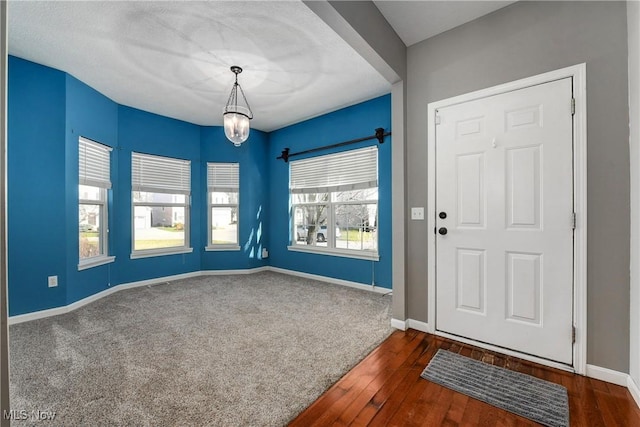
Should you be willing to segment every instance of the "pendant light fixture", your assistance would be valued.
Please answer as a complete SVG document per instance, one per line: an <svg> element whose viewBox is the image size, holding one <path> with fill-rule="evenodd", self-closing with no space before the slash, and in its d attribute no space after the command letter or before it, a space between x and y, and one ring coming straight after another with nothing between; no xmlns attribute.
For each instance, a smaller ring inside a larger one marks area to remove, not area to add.
<svg viewBox="0 0 640 427"><path fill-rule="evenodd" d="M235 82L233 86L228 100L223 113L225 136L237 147L247 140L250 132L250 121L253 117L253 115L243 91L238 81L238 75L243 71L241 67L237 66L233 66L229 69L235 74ZM244 103L238 104L238 89Z"/></svg>

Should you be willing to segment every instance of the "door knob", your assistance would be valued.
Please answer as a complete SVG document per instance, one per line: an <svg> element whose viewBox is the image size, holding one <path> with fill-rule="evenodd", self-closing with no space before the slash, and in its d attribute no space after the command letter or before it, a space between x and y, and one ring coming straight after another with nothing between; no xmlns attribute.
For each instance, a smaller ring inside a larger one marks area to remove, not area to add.
<svg viewBox="0 0 640 427"><path fill-rule="evenodd" d="M441 227L440 229L439 227L438 233L441 235L446 235L448 231L447 228L443 227Z"/></svg>
<svg viewBox="0 0 640 427"><path fill-rule="evenodd" d="M439 213L439 218L442 219L446 219L447 217L447 216L446 212L443 211Z"/></svg>

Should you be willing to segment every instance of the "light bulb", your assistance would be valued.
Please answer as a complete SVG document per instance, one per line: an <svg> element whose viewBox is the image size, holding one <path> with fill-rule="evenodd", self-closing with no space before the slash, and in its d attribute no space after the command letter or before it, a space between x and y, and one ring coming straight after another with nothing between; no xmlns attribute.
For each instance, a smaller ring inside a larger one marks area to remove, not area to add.
<svg viewBox="0 0 640 427"><path fill-rule="evenodd" d="M239 146L248 139L250 131L250 124L249 119L245 114L234 112L228 112L224 114L224 128L226 137L237 146Z"/></svg>

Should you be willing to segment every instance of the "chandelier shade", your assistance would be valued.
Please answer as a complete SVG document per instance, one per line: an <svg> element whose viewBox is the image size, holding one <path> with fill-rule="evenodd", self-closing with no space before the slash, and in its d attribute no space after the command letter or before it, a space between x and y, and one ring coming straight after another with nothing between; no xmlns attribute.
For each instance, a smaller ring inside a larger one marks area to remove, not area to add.
<svg viewBox="0 0 640 427"><path fill-rule="evenodd" d="M224 131L227 138L237 147L248 139L250 131L250 120L254 117L243 91L238 81L238 74L242 73L242 68L232 65L231 70L235 75L235 82L233 86L228 100L223 112ZM241 96L240 103L238 105L238 91Z"/></svg>

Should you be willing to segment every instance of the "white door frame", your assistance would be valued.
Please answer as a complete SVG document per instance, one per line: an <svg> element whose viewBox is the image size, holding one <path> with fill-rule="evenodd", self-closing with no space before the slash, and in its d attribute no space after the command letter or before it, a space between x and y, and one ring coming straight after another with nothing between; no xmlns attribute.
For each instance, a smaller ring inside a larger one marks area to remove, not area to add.
<svg viewBox="0 0 640 427"><path fill-rule="evenodd" d="M427 260L428 266L428 315L427 332L444 336L546 365L566 370L572 370L583 376L586 372L587 318L587 152L586 103L586 63L572 66L523 79L434 102L428 104L428 137L427 141L428 159L428 190L427 209L428 251ZM577 218L574 236L574 304L573 322L576 329L573 362L572 368L563 364L474 341L462 339L436 330L436 237L435 233L436 221L435 203L436 199L436 113L438 109L482 98L562 79L568 77L573 77L572 91L575 102L575 113L573 117L574 209Z"/></svg>

